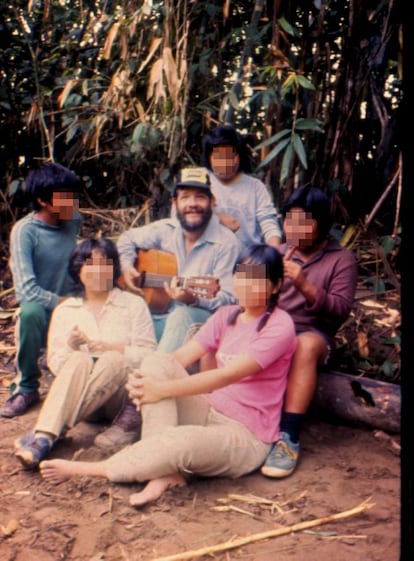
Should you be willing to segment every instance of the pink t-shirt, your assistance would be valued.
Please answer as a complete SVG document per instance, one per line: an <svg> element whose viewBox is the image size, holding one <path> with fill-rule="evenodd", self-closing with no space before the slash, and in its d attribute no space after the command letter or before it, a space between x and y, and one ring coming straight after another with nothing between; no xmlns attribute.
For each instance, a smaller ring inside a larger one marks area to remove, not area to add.
<svg viewBox="0 0 414 561"><path fill-rule="evenodd" d="M290 362L296 347L295 327L291 318L285 311L278 308L273 311L264 327L260 331L256 331L258 318L245 324L238 317L235 325L228 325L227 318L237 306L223 306L212 315L193 338L208 352L216 352L217 366L222 367L237 355L246 354L261 366L262 370L251 376L246 377L230 385L206 394L210 404L221 413L244 424L262 441L268 443L275 442L279 436L279 426L284 394L287 383L287 376Z"/></svg>

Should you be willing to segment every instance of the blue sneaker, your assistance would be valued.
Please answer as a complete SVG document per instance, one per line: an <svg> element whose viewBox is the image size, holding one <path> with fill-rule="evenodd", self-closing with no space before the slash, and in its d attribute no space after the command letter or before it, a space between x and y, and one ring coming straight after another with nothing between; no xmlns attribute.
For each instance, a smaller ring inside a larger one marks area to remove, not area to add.
<svg viewBox="0 0 414 561"><path fill-rule="evenodd" d="M299 443L293 443L290 439L289 434L281 431L279 440L272 447L261 469L261 473L266 476L274 478L283 478L291 474L295 469L297 464L300 446Z"/></svg>
<svg viewBox="0 0 414 561"><path fill-rule="evenodd" d="M35 433L28 433L15 441L15 456L17 457L24 467L31 469L36 468L41 461L47 456L53 446L48 439L44 437L35 437Z"/></svg>

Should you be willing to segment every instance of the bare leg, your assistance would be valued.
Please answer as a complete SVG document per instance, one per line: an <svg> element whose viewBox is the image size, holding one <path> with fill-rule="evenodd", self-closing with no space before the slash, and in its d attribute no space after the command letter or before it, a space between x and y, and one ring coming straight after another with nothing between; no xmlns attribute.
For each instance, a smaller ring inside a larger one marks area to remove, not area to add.
<svg viewBox="0 0 414 561"><path fill-rule="evenodd" d="M81 476L86 476L107 478L107 475L105 461L91 462L55 459L40 462L39 468L42 478L53 484L57 484L74 477Z"/></svg>
<svg viewBox="0 0 414 561"><path fill-rule="evenodd" d="M317 373L318 365L323 363L327 355L328 351L325 341L317 334L310 332L305 332L297 336L297 347L290 368L288 378L288 384L284 400L284 411L295 413L306 413L314 395L317 382Z"/></svg>
<svg viewBox="0 0 414 561"><path fill-rule="evenodd" d="M151 480L150 480L142 491L130 495L129 500L130 505L136 507L140 507L148 503L156 500L168 489L177 486L181 487L185 485L185 480L179 473Z"/></svg>

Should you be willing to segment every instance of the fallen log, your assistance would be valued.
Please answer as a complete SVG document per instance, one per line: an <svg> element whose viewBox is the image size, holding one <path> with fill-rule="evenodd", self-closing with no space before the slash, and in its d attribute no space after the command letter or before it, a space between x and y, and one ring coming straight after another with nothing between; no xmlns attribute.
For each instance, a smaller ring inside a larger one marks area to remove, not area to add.
<svg viewBox="0 0 414 561"><path fill-rule="evenodd" d="M373 379L337 372L323 371L318 374L318 382L312 406L320 409L343 419L356 422L391 433L400 433L401 399L401 386Z"/></svg>

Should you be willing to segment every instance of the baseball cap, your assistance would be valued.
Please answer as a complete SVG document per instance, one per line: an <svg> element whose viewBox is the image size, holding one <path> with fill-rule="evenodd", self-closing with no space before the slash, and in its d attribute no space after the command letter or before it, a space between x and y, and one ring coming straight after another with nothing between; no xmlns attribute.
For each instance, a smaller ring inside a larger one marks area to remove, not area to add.
<svg viewBox="0 0 414 561"><path fill-rule="evenodd" d="M176 194L176 190L179 188L191 187L203 189L207 191L211 194L210 184L210 178L208 172L206 168L200 167L190 167L188 168L183 168L180 172L178 179L175 185L174 191L174 195Z"/></svg>

